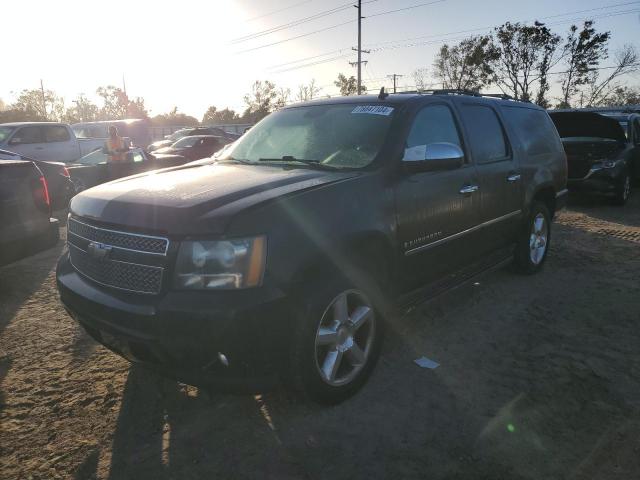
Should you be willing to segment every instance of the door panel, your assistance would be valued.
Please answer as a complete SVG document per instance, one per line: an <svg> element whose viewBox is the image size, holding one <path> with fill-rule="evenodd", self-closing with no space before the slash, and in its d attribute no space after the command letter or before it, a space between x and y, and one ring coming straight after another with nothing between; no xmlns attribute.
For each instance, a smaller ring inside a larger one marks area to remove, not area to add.
<svg viewBox="0 0 640 480"><path fill-rule="evenodd" d="M34 126L25 126L18 129L13 135L9 141L8 149L19 154L36 159L44 160L44 154L46 145L41 127L33 125Z"/></svg>
<svg viewBox="0 0 640 480"><path fill-rule="evenodd" d="M482 253L486 254L513 242L520 221L521 189L522 180L519 167L514 159L515 155L498 114L492 107L480 104L464 103L459 107L470 144L479 179L481 210L480 219L483 224L490 223L483 230Z"/></svg>
<svg viewBox="0 0 640 480"><path fill-rule="evenodd" d="M478 249L477 241L478 232L472 229L478 223L480 204L477 192L461 193L464 188L477 186L477 175L474 167L468 163L454 170L410 173L403 171L395 191L399 242L400 246L400 289L407 292L437 281L476 260ZM427 150L427 146L436 143L452 143L462 148L463 144L454 114L446 104L432 104L420 110L416 116L405 144L405 159L414 158Z"/></svg>

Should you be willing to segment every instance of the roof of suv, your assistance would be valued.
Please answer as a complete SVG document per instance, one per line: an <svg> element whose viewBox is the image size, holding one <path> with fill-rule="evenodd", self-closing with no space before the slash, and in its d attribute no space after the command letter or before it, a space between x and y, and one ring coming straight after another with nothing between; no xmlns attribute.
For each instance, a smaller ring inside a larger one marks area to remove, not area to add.
<svg viewBox="0 0 640 480"><path fill-rule="evenodd" d="M542 108L530 102L521 102L502 95L482 94L472 92L453 90L432 90L420 93L418 92L411 92L391 94L385 94L384 99L377 95L356 95L325 98L292 104L284 108L293 108L303 106L341 104L357 104L368 103L382 105L386 104L393 105L399 105L426 98L469 98L494 102L501 102L517 103L529 106L531 108L541 109Z"/></svg>

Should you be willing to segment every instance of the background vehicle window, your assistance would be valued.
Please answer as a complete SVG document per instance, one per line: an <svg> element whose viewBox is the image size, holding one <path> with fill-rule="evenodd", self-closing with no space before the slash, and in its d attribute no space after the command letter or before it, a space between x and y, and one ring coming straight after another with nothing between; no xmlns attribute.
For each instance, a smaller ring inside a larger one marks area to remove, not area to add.
<svg viewBox="0 0 640 480"><path fill-rule="evenodd" d="M463 120L467 128L469 135L469 140L476 163L483 164L507 159L509 155L506 141L502 127L496 113L492 108L481 105L468 105L462 105L461 111Z"/></svg>
<svg viewBox="0 0 640 480"><path fill-rule="evenodd" d="M70 136L68 131L66 127L58 125L52 125L44 127L46 142L64 142L70 140Z"/></svg>
<svg viewBox="0 0 640 480"><path fill-rule="evenodd" d="M635 120L634 124L635 128L634 137L635 145L640 145L640 120Z"/></svg>
<svg viewBox="0 0 640 480"><path fill-rule="evenodd" d="M543 154L556 153L562 150L562 147L558 140L555 126L546 113L542 111L529 108L511 107L504 107L503 113L507 122L515 129L520 140L524 148L528 155L539 155Z"/></svg>
<svg viewBox="0 0 640 480"><path fill-rule="evenodd" d="M44 139L42 134L42 130L40 126L27 126L19 129L11 140L10 144L26 144L43 143Z"/></svg>

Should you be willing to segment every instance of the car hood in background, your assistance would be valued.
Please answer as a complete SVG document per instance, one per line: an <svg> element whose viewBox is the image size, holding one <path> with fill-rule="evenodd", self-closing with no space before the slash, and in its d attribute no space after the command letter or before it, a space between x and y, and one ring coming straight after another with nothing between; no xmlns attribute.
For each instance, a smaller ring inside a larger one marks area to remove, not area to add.
<svg viewBox="0 0 640 480"><path fill-rule="evenodd" d="M136 176L100 185L79 194L72 200L71 207L72 214L116 226L128 226L135 230L183 235L198 234L222 234L229 220L239 211L276 198L356 176L354 172L335 172L286 167L225 164L213 164L202 166L179 167Z"/></svg>
<svg viewBox="0 0 640 480"><path fill-rule="evenodd" d="M561 138L582 137L590 137L611 139L622 142L626 142L626 136L624 130L616 120L596 113L575 111L577 112L550 112L550 116L554 123L558 131Z"/></svg>

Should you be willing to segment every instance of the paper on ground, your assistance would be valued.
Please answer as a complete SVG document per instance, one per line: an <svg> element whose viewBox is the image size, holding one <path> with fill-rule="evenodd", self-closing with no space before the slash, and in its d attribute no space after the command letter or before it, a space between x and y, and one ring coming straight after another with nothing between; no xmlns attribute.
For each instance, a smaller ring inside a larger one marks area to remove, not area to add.
<svg viewBox="0 0 640 480"><path fill-rule="evenodd" d="M417 364L417 365L423 368L426 368L433 369L437 368L440 364L423 356L423 357L419 358L413 361Z"/></svg>

